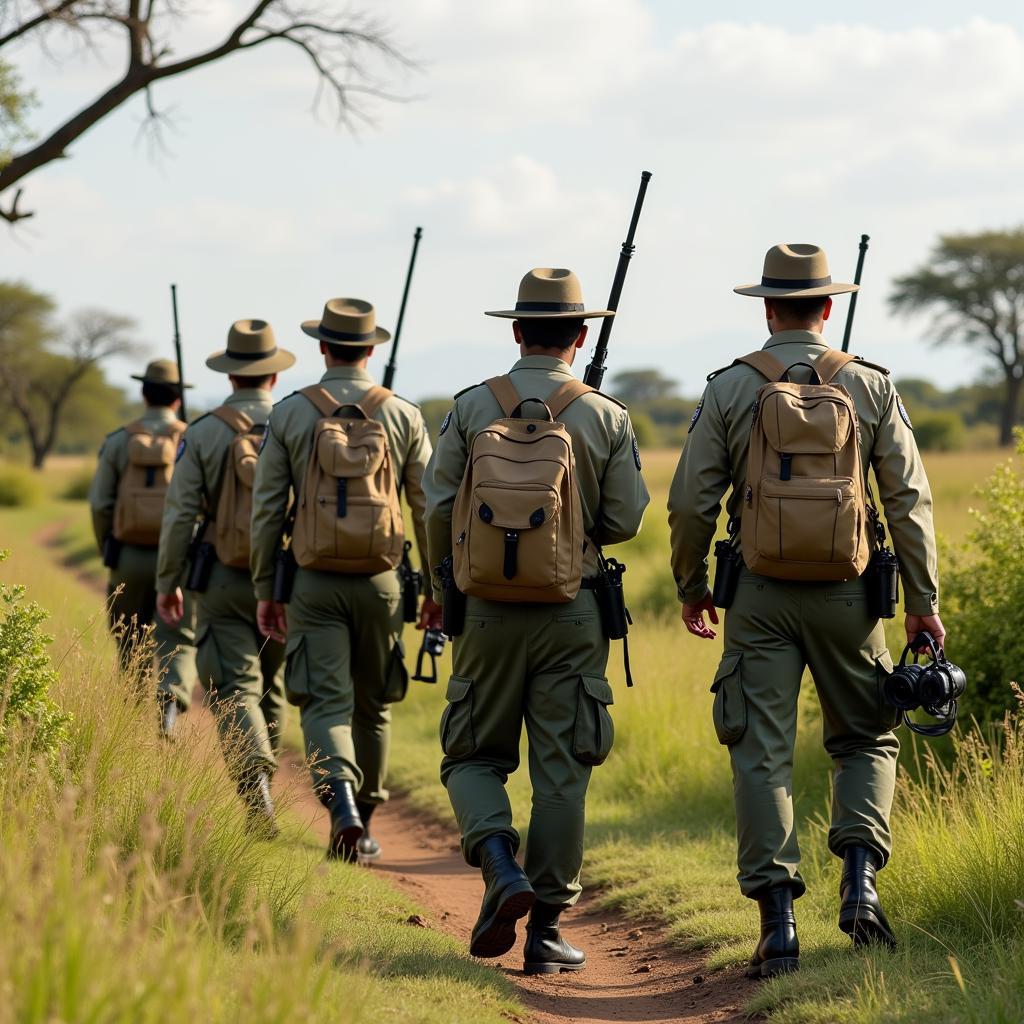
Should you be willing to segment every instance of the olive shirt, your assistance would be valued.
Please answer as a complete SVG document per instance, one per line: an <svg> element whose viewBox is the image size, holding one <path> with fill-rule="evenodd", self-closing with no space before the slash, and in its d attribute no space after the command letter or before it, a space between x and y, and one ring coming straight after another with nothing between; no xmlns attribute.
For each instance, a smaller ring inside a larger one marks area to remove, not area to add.
<svg viewBox="0 0 1024 1024"><path fill-rule="evenodd" d="M197 517L206 512L216 512L208 505L214 502L219 494L228 453L236 432L219 417L207 414L191 424L185 433L165 505L157 569L156 589L159 594L169 594L185 583L188 553ZM273 405L270 392L264 389L238 389L227 398L225 404L247 415L255 425L266 425ZM212 533L206 538L212 541Z"/></svg>
<svg viewBox="0 0 1024 1024"><path fill-rule="evenodd" d="M112 532L119 483L128 466L128 443L131 437L123 426L108 436L100 449L96 471L89 492L93 528L97 544L101 549L106 539ZM148 407L144 411L137 421L156 434L169 433L168 428L178 422L178 415L167 407Z"/></svg>
<svg viewBox="0 0 1024 1024"><path fill-rule="evenodd" d="M765 377L742 363L712 377L698 408L670 490L669 503L673 571L681 600L694 605L708 594L708 552L716 530L722 498L731 484L733 490L726 506L730 515L739 518L746 477L752 408ZM868 364L852 362L833 378L849 392L857 410L864 472L873 467L892 542L900 565L907 613L925 616L938 612L937 560L930 487L910 422L888 373ZM763 347L787 367L799 362L812 363L829 348L821 335L804 329L775 333Z"/></svg>
<svg viewBox="0 0 1024 1024"><path fill-rule="evenodd" d="M305 475L314 429L321 415L311 402L297 392L280 401L273 409L258 463L254 488L252 532L252 573L258 600L272 600L275 559L288 508L290 492L300 490ZM384 426L400 495L404 493L411 510L418 549L426 570L427 541L424 526L425 497L422 482L425 469L431 455L431 446L419 407L397 396L391 396L380 408L373 418ZM357 403L376 382L365 368L337 366L328 369L321 379L321 384L341 405Z"/></svg>
<svg viewBox="0 0 1024 1024"><path fill-rule="evenodd" d="M590 393L571 403L559 417L572 437L577 480L582 506L585 535L598 546L623 542L637 535L650 497L642 477L640 457L628 411L620 403L600 393ZM442 428L426 484L429 501L427 527L431 567L436 567L452 550L452 509L463 479L471 448L477 434L504 415L497 400L486 386L476 386L460 394ZM518 359L509 374L521 398L545 400L574 376L568 363L556 357L533 355ZM594 575L597 568L595 550L590 545L584 559L584 575ZM435 597L441 597L435 579Z"/></svg>

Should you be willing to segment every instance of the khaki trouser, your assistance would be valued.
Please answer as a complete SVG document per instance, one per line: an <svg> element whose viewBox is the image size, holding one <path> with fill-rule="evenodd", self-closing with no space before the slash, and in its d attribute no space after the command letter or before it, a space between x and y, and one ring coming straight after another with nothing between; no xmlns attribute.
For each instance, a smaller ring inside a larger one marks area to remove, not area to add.
<svg viewBox="0 0 1024 1024"><path fill-rule="evenodd" d="M572 603L560 605L501 604L469 598L464 634L455 640L453 670L440 729L444 755L441 773L460 827L464 858L478 867L477 846L490 835L506 834L518 849L519 839L505 787L508 776L518 768L521 731L526 727L533 798L524 867L540 900L555 905L570 906L579 898L584 834L585 800L593 765L602 763L611 748L613 733L609 708L613 694L605 676L608 653L593 592L583 590Z"/></svg>
<svg viewBox="0 0 1024 1024"><path fill-rule="evenodd" d="M214 565L207 590L197 597L197 662L201 681L209 688L222 744L229 755L230 767L236 777L255 771L273 772L277 765L275 755L280 750L284 697L283 665L284 646L261 636L256 621L256 598L248 571L218 564Z"/></svg>
<svg viewBox="0 0 1024 1024"><path fill-rule="evenodd" d="M117 638L122 671L138 665L132 652L152 624L158 677L157 688L159 694L174 698L183 710L190 708L193 689L197 680L194 641L194 611L191 600L186 598L184 619L178 628L167 627L155 613L156 605L155 582L157 549L123 544L116 569L110 570L108 586L109 619L111 630ZM148 696L148 681L140 678L137 682L141 696Z"/></svg>
<svg viewBox="0 0 1024 1024"><path fill-rule="evenodd" d="M850 843L868 846L886 863L892 848L889 820L900 743L893 732L899 713L885 702L881 686L892 665L881 624L867 614L863 581L823 584L784 582L757 576L744 570L732 608L725 615L725 652L715 678L713 714L720 742L729 746L733 769L738 841L739 884L744 894L754 898L767 887L790 883L797 896L803 892L792 798L792 770L799 690L805 666L810 668L822 710L824 747L835 763L829 848L839 856Z"/></svg>
<svg viewBox="0 0 1024 1024"><path fill-rule="evenodd" d="M315 788L329 778L353 782L360 802L383 803L389 796L386 788L391 728L390 702L403 698L407 681L401 646L401 593L397 573L390 571L370 578L299 569L289 607L285 682L288 701L299 708L307 758L314 760L311 772Z"/></svg>

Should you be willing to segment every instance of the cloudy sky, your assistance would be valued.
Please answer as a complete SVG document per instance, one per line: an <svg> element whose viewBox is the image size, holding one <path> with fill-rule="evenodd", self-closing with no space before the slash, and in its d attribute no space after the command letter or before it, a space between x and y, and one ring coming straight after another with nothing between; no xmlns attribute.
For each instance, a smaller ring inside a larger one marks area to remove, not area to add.
<svg viewBox="0 0 1024 1024"><path fill-rule="evenodd" d="M655 0L352 0L351 9L371 9L393 26L393 39L421 68L409 74L380 69L403 103L372 102L373 124L352 134L310 111L316 82L300 54L283 45L236 56L158 87L155 101L173 118L165 155L155 157L138 137L144 106L134 99L73 147L69 158L27 180L25 201L39 213L15 232L0 230L3 273L52 293L66 311L89 304L132 315L153 354L170 354L169 281L178 282L187 358L201 397L215 399L222 381L201 366L235 318L264 316L301 359L286 381L298 387L317 371L315 344L297 329L332 295L356 295L376 302L382 324L394 324L413 227L423 225L424 237L407 319L397 389L413 398L450 393L502 368L515 357L508 323L482 317L482 310L513 303L518 279L532 265L566 265L580 273L589 304L604 304L641 169L655 173L613 341L612 368L659 366L690 394L698 393L707 372L764 341L757 301L732 295L732 286L759 278L764 250L776 241L815 241L828 248L835 278L851 277L860 233L872 235L853 348L903 375L927 375L946 385L976 379L984 365L969 348L930 349L926 322L893 319L884 302L893 277L920 264L938 233L1018 225L1024 217L1024 9L1019 3L863 2L842 7L808 2L697 4ZM16 57L40 101L35 124L43 133L113 81L124 59L116 44L72 55L55 42L53 61L27 45ZM248 3L236 0L195 1L190 18L169 31L177 55L219 39ZM832 332L840 337L846 299L841 299Z"/></svg>

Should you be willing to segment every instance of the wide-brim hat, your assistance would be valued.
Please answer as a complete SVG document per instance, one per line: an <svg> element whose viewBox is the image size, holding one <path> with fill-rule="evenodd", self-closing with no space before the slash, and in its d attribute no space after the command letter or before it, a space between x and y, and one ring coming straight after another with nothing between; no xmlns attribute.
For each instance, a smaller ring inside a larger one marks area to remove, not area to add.
<svg viewBox="0 0 1024 1024"><path fill-rule="evenodd" d="M157 359L149 363L142 375L131 375L133 379L146 384L154 384L191 388L194 386L187 383L181 384L177 363L171 360L163 359Z"/></svg>
<svg viewBox="0 0 1024 1024"><path fill-rule="evenodd" d="M513 319L528 319L543 318L552 319L569 318L584 319L610 317L616 314L610 310L587 310L583 301L581 284L577 276L570 270L563 268L534 268L521 279L515 310L485 311L488 316Z"/></svg>
<svg viewBox="0 0 1024 1024"><path fill-rule="evenodd" d="M336 298L327 301L322 316L319 320L310 320L302 323L301 328L305 333L322 341L337 344L359 346L372 346L391 340L390 332L376 325L375 310L371 303L356 298Z"/></svg>
<svg viewBox="0 0 1024 1024"><path fill-rule="evenodd" d="M734 287L734 291L741 295L772 298L814 298L859 291L857 284L833 282L830 272L826 253L820 246L804 243L776 244L765 254L763 275L760 283Z"/></svg>
<svg viewBox="0 0 1024 1024"><path fill-rule="evenodd" d="M266 321L255 319L245 319L235 322L229 329L226 348L211 355L206 361L206 366L214 371L237 376L265 376L280 372L294 365L296 358L292 353L278 347L272 327Z"/></svg>

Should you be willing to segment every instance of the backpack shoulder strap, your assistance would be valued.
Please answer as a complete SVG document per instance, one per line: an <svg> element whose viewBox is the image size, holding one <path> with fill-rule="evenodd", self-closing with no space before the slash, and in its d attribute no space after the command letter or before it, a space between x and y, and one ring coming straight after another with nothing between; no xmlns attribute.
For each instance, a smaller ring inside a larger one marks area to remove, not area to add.
<svg viewBox="0 0 1024 1024"><path fill-rule="evenodd" d="M247 414L236 408L229 405L222 405L212 411L212 415L218 418L238 434L248 433L253 427L253 420Z"/></svg>
<svg viewBox="0 0 1024 1024"><path fill-rule="evenodd" d="M501 407L505 416L509 417L521 401L519 394L509 375L504 375L488 379L485 383Z"/></svg>
<svg viewBox="0 0 1024 1024"><path fill-rule="evenodd" d="M750 366L771 382L777 382L786 374L787 368L776 358L770 353L764 350L758 350L737 359L733 365L742 364Z"/></svg>
<svg viewBox="0 0 1024 1024"><path fill-rule="evenodd" d="M298 393L307 399L315 407L322 417L330 417L339 408L339 404L326 388L319 384L314 384L301 389Z"/></svg>
<svg viewBox="0 0 1024 1024"><path fill-rule="evenodd" d="M393 392L383 386L372 385L359 401L357 405L367 419L373 419L384 403L393 396Z"/></svg>
<svg viewBox="0 0 1024 1024"><path fill-rule="evenodd" d="M843 367L854 361L856 357L840 350L829 348L814 362L814 368L822 384L829 384Z"/></svg>
<svg viewBox="0 0 1024 1024"><path fill-rule="evenodd" d="M557 421L562 413L575 401L584 395L596 390L575 378L559 387L548 399L546 403L551 414L553 420Z"/></svg>

